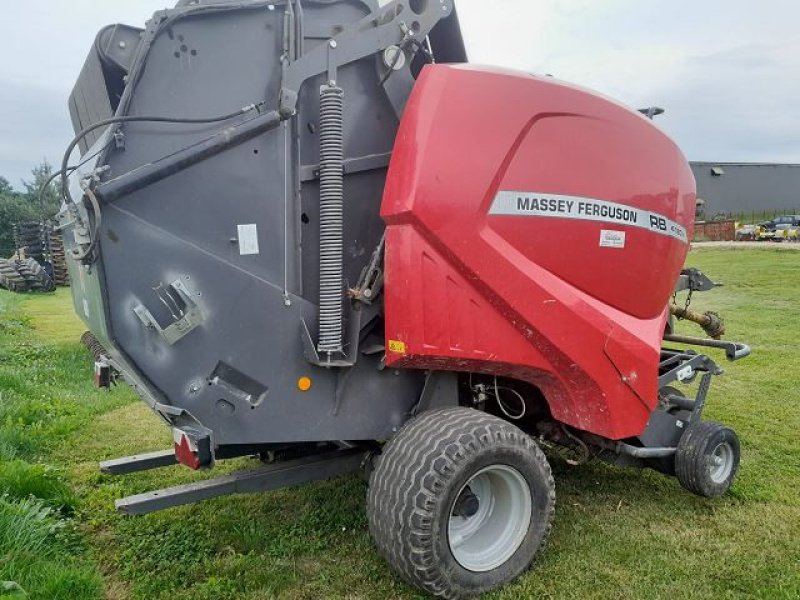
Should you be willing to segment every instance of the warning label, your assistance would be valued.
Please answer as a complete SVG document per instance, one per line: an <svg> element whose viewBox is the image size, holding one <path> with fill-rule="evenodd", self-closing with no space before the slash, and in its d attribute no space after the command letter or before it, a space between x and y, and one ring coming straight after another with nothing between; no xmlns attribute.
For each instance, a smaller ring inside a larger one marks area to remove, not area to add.
<svg viewBox="0 0 800 600"><path fill-rule="evenodd" d="M600 237L600 247L617 248L625 248L626 234L624 231L601 230Z"/></svg>
<svg viewBox="0 0 800 600"><path fill-rule="evenodd" d="M399 354L406 355L406 345L403 341L389 340L389 350L394 353Z"/></svg>
<svg viewBox="0 0 800 600"><path fill-rule="evenodd" d="M257 225L255 224L240 224L238 227L238 238L240 255L255 255L259 254L259 245Z"/></svg>
<svg viewBox="0 0 800 600"><path fill-rule="evenodd" d="M688 244L687 231L683 226L658 213L647 211L608 201L582 197L524 192L499 191L489 213L493 215L551 217L585 220L624 225L645 229L657 234L669 236ZM621 245L612 247L624 247L624 231Z"/></svg>

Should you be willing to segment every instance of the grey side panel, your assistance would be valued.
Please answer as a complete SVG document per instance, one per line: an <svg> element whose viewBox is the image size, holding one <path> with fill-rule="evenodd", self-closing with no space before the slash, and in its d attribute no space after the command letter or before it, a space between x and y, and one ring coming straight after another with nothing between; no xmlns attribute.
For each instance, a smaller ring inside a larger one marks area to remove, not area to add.
<svg viewBox="0 0 800 600"><path fill-rule="evenodd" d="M379 357L366 357L347 375L309 365L303 356L301 324L316 328L316 256L318 192L314 181L303 189L303 208L286 198L287 132L281 128L105 206L101 244L103 271L112 336L119 349L169 402L212 430L215 445L326 440L386 438L407 419L421 389L422 375L381 371ZM184 17L155 39L129 105L128 113L191 116L221 114L262 99L278 98L280 74L282 11L246 10ZM348 96L346 148L347 157L390 152L399 121L379 84L373 57L341 68L339 81ZM386 170L382 168L353 175L347 181L346 276L354 283L382 234L379 209ZM109 179L206 138L220 127L137 123L124 126L125 149L109 155ZM164 329L174 322L180 309L164 291L180 280L202 315L202 324L170 344L154 328L146 328L134 309L142 305ZM304 85L300 112L302 161L318 161L318 140L313 125L318 115L318 80ZM317 8L329 25L357 20L365 14L356 2ZM310 392L299 392L296 381L306 375L314 382ZM222 364L238 375L230 381L215 376ZM253 226L247 230L257 232L254 240L240 240L240 226ZM242 381L256 382L263 393L249 393ZM302 229L302 257L291 233ZM302 263L304 287L295 275Z"/></svg>
<svg viewBox="0 0 800 600"><path fill-rule="evenodd" d="M112 116L112 111L99 57L93 50L87 58L77 83L70 96L69 103L71 120L75 131L79 131L89 125ZM89 134L79 145L82 154L98 140L102 134L103 130L98 130Z"/></svg>
<svg viewBox="0 0 800 600"><path fill-rule="evenodd" d="M85 271L86 293L76 291L76 311L81 312L84 298L91 301L89 321L132 386L167 422L209 434L215 447L337 440L387 440L411 415L426 381L423 372L385 370L381 352L359 356L355 366L346 370L312 366L304 355L302 331L317 336L319 261L319 187L314 170L319 161L319 93L324 74L307 79L299 90L296 115L291 121L144 187L103 204L99 242L100 260ZM132 73L120 102L120 114L204 118L262 102L265 111L274 110L280 102L287 46L308 53L365 17L376 5L370 0L334 0L295 3L298 27L293 30L286 2L205 2L155 14L131 62L107 55L105 59ZM386 174L401 112L414 81L408 64L391 76L392 85L381 85L386 70L381 53L359 50L355 61L336 67L337 85L344 89L345 212L343 265L346 285L354 286L382 237L384 226L379 214ZM104 183L192 146L254 117L252 113L214 124L129 123L116 127L123 140L100 157ZM382 315L375 305L361 324L364 347L380 349L383 343ZM301 377L312 379L311 390L297 389ZM305 34L301 43L293 41L301 23Z"/></svg>
<svg viewBox="0 0 800 600"><path fill-rule="evenodd" d="M111 117L116 110L125 86L124 78L129 70L140 39L140 35L142 30L124 25L109 25L99 32L83 67L69 100L69 107L73 128L77 132L98 121ZM102 136L104 130L96 130L85 137L78 145L82 155Z"/></svg>

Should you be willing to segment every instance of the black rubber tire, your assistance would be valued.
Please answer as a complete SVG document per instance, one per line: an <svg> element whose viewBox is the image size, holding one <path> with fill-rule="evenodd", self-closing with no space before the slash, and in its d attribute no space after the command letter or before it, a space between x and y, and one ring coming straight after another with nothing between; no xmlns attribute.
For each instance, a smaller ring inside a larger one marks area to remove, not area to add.
<svg viewBox="0 0 800 600"><path fill-rule="evenodd" d="M49 293L55 290L55 285L53 280L41 265L33 258L28 258L23 261L16 261L16 271L23 277L27 283L29 291Z"/></svg>
<svg viewBox="0 0 800 600"><path fill-rule="evenodd" d="M555 485L547 459L533 439L511 424L491 415L467 408L446 408L427 412L407 423L385 447L370 477L367 512L371 534L380 554L399 575L411 584L436 596L451 599L474 597L511 582L528 569L550 533L555 507ZM530 486L532 505L532 518L523 541L512 557L494 570L479 573L466 570L454 558L448 542L448 524L451 510L461 489L478 471L492 465L505 465L515 468Z"/></svg>
<svg viewBox="0 0 800 600"><path fill-rule="evenodd" d="M675 458L675 469L678 480L685 489L697 495L710 498L722 496L729 490L738 471L741 453L740 442L734 430L721 424L710 421L691 423L679 441ZM732 451L732 468L729 475L722 481L717 482L712 479L712 465L711 461L715 451L722 444L727 444Z"/></svg>
<svg viewBox="0 0 800 600"><path fill-rule="evenodd" d="M28 290L28 285L24 277L18 273L14 263L5 259L0 259L0 287L8 290L12 292L21 293Z"/></svg>

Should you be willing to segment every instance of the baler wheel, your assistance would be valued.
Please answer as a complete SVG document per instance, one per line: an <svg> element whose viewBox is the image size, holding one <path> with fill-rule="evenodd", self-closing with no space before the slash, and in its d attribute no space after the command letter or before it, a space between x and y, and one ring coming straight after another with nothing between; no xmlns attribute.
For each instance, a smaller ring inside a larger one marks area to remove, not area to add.
<svg viewBox="0 0 800 600"><path fill-rule="evenodd" d="M368 497L368 512L370 532L380 553L397 573L411 584L442 598L464 598L476 596L512 581L528 568L549 534L555 506L555 485L547 459L533 439L506 421L473 409L450 408L430 411L409 422L385 447L371 475Z"/></svg>
<svg viewBox="0 0 800 600"><path fill-rule="evenodd" d="M675 457L675 469L677 477L682 486L691 492L701 496L712 498L721 496L728 491L738 470L740 459L740 442L734 430L718 423L707 421L692 423L680 439Z"/></svg>
<svg viewBox="0 0 800 600"><path fill-rule="evenodd" d="M12 292L22 293L28 290L28 285L23 276L18 273L13 262L0 258L0 288L4 288Z"/></svg>

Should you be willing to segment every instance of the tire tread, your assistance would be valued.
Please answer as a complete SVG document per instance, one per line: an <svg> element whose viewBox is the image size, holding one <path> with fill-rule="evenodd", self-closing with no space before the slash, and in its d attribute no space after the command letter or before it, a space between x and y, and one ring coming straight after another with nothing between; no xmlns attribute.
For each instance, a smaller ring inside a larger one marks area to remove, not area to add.
<svg viewBox="0 0 800 600"><path fill-rule="evenodd" d="M675 456L675 473L682 486L689 491L697 495L707 497L716 497L726 492L738 470L738 458L739 454L738 439L732 429L713 421L699 421L689 426L678 444L678 450ZM705 465L705 461L709 450L709 442L715 434L728 431L736 441L737 445L735 450L737 463L732 472L727 485L723 489L709 481Z"/></svg>
<svg viewBox="0 0 800 600"><path fill-rule="evenodd" d="M0 259L0 288L4 288L10 291L19 293L27 291L29 287L25 278L17 270L14 263L5 259Z"/></svg>
<svg viewBox="0 0 800 600"><path fill-rule="evenodd" d="M426 412L409 422L386 446L371 476L368 498L369 528L380 554L406 581L435 595L447 598L459 598L472 595L473 591L463 589L439 569L431 544L433 515L439 494L456 475L459 466L481 449L509 444L529 451L541 471L546 474L548 490L547 525L536 553L540 551L549 534L555 507L555 486L547 459L536 443L516 427L496 417L468 408L447 408Z"/></svg>
<svg viewBox="0 0 800 600"><path fill-rule="evenodd" d="M25 280L29 291L40 292L49 292L54 291L55 285L52 279L38 262L33 258L28 258L24 260L16 262L16 269L20 276Z"/></svg>

